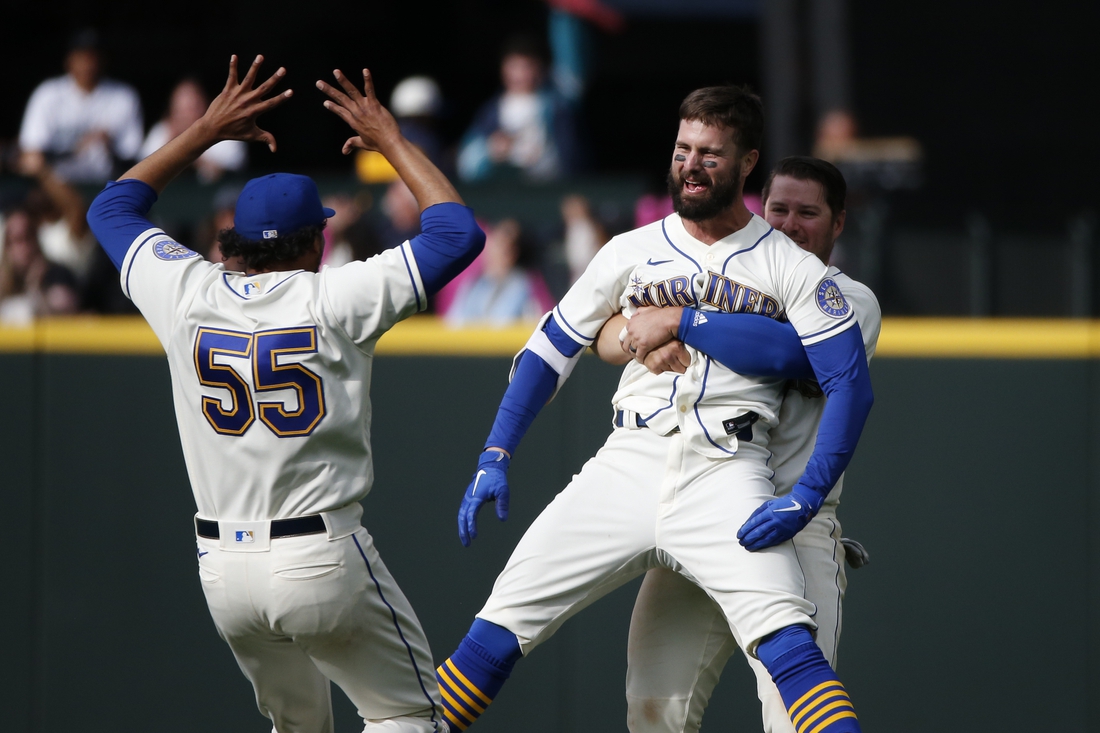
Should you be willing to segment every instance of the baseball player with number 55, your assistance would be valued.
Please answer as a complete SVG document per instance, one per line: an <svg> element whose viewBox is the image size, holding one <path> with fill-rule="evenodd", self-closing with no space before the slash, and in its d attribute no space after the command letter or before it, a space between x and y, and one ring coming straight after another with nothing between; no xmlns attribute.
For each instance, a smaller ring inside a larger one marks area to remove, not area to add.
<svg viewBox="0 0 1100 733"><path fill-rule="evenodd" d="M684 100L668 178L676 214L611 240L532 336L514 364L513 375L459 513L459 533L465 544L475 535L475 513L487 499L507 504L506 468L527 427L610 319L624 309L682 307L681 340L689 346L690 362L682 372L653 373L634 360L625 366L614 400L616 430L526 531L458 650L436 670L448 722L463 730L480 716L503 685L516 661L551 636L569 617L633 577L657 567L673 569L699 586L716 602L740 647L763 663L778 688L793 722L813 718L815 733L857 733L860 729L852 702L812 636L814 606L803 597L802 575L791 539L812 520L850 459L873 401L863 341L852 307L823 263L744 208L742 183L757 161L764 120L760 98L740 87L711 87L695 91ZM777 497L769 461L770 428L778 423L786 379L759 370L734 371L707 354L727 333L720 323L741 313L757 313L761 323L790 321L828 398L813 453L801 478L787 496Z"/></svg>
<svg viewBox="0 0 1100 733"><path fill-rule="evenodd" d="M425 309L429 297L469 264L483 247L484 235L450 183L399 131L395 120L378 102L367 70L362 93L337 70L339 89L318 81L328 108L349 124L355 134L343 146L381 151L408 185L420 206L422 234L372 259L320 270L324 225L333 212L322 207L315 183L302 175L275 174L248 181L238 200L233 228L219 233L224 253L243 257L247 273L229 272L178 243L145 218L160 191L206 149L224 139L263 141L274 151L275 137L257 126L256 117L290 97L290 90L265 100L285 70L255 86L261 56L240 81L233 56L226 85L200 121L111 184L94 201L88 215L92 229L120 272L122 287L143 314L167 352L180 439L198 510L195 520L199 574L214 623L254 688L259 711L272 721L275 733L332 733L330 680L339 685L357 707L367 732L445 733L429 647L416 615L375 551L370 534L361 525L361 500L372 486L369 386L375 341L399 320Z"/></svg>

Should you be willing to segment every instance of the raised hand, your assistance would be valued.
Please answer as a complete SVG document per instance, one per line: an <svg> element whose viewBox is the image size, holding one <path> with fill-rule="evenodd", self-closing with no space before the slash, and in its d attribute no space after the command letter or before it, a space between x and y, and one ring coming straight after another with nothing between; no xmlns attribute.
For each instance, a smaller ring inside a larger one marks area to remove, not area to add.
<svg viewBox="0 0 1100 733"><path fill-rule="evenodd" d="M285 68L281 67L270 77L258 86L254 86L263 60L263 55L257 55L242 81L238 79L237 55L233 55L230 61L229 74L224 88L209 106L202 120L212 134L220 140L260 141L266 143L273 153L276 149L276 142L273 134L258 127L257 119L260 115L284 102L294 94L289 89L269 99L263 99L286 74Z"/></svg>
<svg viewBox="0 0 1100 733"><path fill-rule="evenodd" d="M324 107L336 114L348 124L357 134L344 143L342 151L346 155L354 149L380 151L402 137L397 124L393 116L380 102L376 96L369 70L362 69L364 90L362 94L338 68L333 73L340 90L319 79L316 86L331 99L324 102Z"/></svg>
<svg viewBox="0 0 1100 733"><path fill-rule="evenodd" d="M477 514L484 502L491 500L496 500L496 512L499 519L504 522L508 516L510 494L507 482L507 471L510 461L507 454L494 450L486 450L479 457L478 468L466 491L459 510L458 517L459 537L463 545L468 547L477 535Z"/></svg>

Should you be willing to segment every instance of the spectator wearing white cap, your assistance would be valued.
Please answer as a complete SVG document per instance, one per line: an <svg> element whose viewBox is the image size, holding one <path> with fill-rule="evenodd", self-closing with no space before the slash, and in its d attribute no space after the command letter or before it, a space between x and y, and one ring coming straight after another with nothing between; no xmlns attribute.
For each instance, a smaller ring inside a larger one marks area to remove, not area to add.
<svg viewBox="0 0 1100 733"><path fill-rule="evenodd" d="M420 75L406 77L396 85L390 97L390 108L404 137L423 151L429 160L449 176L453 167L437 129L437 121L444 111L444 100L438 83L431 77ZM363 183L385 183L396 182L398 178L396 172L380 154L374 151L359 151L356 160L357 175Z"/></svg>

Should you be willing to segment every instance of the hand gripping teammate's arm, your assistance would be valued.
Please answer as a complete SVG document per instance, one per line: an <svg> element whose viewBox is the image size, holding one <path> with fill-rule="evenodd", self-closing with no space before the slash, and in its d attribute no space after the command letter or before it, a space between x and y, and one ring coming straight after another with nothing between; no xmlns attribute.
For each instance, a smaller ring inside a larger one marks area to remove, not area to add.
<svg viewBox="0 0 1100 733"><path fill-rule="evenodd" d="M369 70L363 69L363 93L359 91L339 69L333 73L340 90L320 80L316 87L330 97L323 105L345 121L356 134L343 144L344 155L356 149L380 152L393 166L415 197L421 212L421 234L409 241L423 282L429 295L434 294L469 265L483 249L485 238L470 209L464 206L461 197L450 182L419 149L403 137L394 118L377 99Z"/></svg>
<svg viewBox="0 0 1100 733"><path fill-rule="evenodd" d="M617 317L612 319L604 330L609 331L620 321L627 331L621 341L621 352L634 358L655 373L671 370L682 373L689 364L686 351L676 348L677 342L684 343L711 357L730 370L746 375L795 379L812 378L814 373L798 334L790 324L754 314L738 313L704 312L696 309L675 307L663 308L646 307L640 309L629 319ZM613 352L607 334L601 333L599 355L606 360L605 352Z"/></svg>
<svg viewBox="0 0 1100 733"><path fill-rule="evenodd" d="M272 98L263 99L286 74L281 66L269 79L254 87L263 56L257 56L242 81L238 79L237 57L232 55L226 85L218 96L212 101L205 114L180 135L134 166L114 182L110 182L93 202L87 216L90 227L116 268L120 268L127 251L141 233L155 227L146 217L158 195L177 176L211 146L223 140L264 141L272 152L276 149L275 136L257 126L258 116L289 99L293 91L287 90Z"/></svg>

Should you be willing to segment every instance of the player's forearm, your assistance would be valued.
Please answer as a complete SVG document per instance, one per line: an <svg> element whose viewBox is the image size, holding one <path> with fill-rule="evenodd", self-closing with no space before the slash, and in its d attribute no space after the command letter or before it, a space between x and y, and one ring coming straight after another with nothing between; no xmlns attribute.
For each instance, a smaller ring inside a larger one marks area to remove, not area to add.
<svg viewBox="0 0 1100 733"><path fill-rule="evenodd" d="M519 355L507 390L503 398L491 431L485 443L485 449L498 448L511 456L542 407L552 399L556 389L567 379L584 347L570 338L558 325L553 316L549 316L540 324Z"/></svg>
<svg viewBox="0 0 1100 733"><path fill-rule="evenodd" d="M534 420L553 393L559 376L547 362L533 352L527 351L521 356L515 372L498 409L492 429L485 443L485 449L502 449L511 457Z"/></svg>
<svg viewBox="0 0 1100 733"><path fill-rule="evenodd" d="M601 329L596 339L590 347L602 361L613 365L620 366L625 364L631 360L630 355L623 350L619 335L628 322L627 318L620 313L608 320Z"/></svg>
<svg viewBox="0 0 1100 733"><path fill-rule="evenodd" d="M831 490L846 468L854 452L874 400L862 337L857 324L841 334L826 341L807 347L806 351L828 400L824 409L813 454L802 477L798 483L824 496Z"/></svg>
<svg viewBox="0 0 1100 733"><path fill-rule="evenodd" d="M386 143L381 151L408 187L416 199L421 212L433 205L450 202L464 204L455 188L442 172L426 157L422 151L402 136L398 135Z"/></svg>
<svg viewBox="0 0 1100 733"><path fill-rule="evenodd" d="M181 134L135 165L122 175L118 180L137 179L147 184L159 194L177 176L195 162L202 153L220 140L201 118Z"/></svg>
<svg viewBox="0 0 1100 733"><path fill-rule="evenodd" d="M792 325L754 314L706 312L684 308L677 335L681 341L710 356L724 366L737 373L756 376L801 379L813 378L815 374L797 332Z"/></svg>

